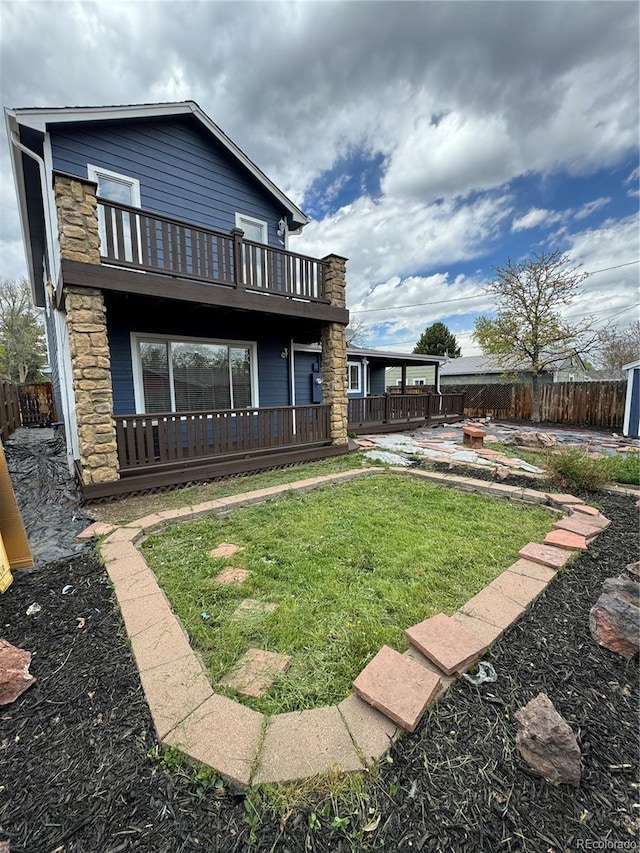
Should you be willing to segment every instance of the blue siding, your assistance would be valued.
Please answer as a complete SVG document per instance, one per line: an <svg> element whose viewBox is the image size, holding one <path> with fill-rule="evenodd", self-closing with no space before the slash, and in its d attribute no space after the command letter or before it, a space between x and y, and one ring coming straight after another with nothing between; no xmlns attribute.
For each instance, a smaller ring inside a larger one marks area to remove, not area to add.
<svg viewBox="0 0 640 853"><path fill-rule="evenodd" d="M382 395L386 393L385 381L386 375L386 369L383 365L382 367L370 367L370 386L369 391L370 395Z"/></svg>
<svg viewBox="0 0 640 853"><path fill-rule="evenodd" d="M63 421L63 413L61 389L60 378L58 367L58 352L57 337L55 331L52 309L50 312L45 312L45 319L48 355L51 372L51 378L52 388L56 412L56 417L59 421Z"/></svg>
<svg viewBox="0 0 640 853"><path fill-rule="evenodd" d="M633 369L633 376L631 384L631 401L630 406L628 430L625 434L631 437L636 438L640 437L640 369Z"/></svg>
<svg viewBox="0 0 640 853"><path fill-rule="evenodd" d="M175 338L186 337L211 339L255 341L257 345L259 402L262 407L289 405L289 360L281 358L281 351L291 343L286 332L264 331L259 322L227 316L218 318L216 310L193 310L193 306L166 302L152 310L143 300L133 299L121 300L107 296L107 319L114 401L114 415L135 413L130 333L167 335Z"/></svg>
<svg viewBox="0 0 640 853"><path fill-rule="evenodd" d="M295 352L295 397L297 405L310 405L312 402L312 377L318 377L321 375L319 371L313 371L313 365L320 367L320 352L303 352Z"/></svg>
<svg viewBox="0 0 640 853"><path fill-rule="evenodd" d="M268 242L273 246L282 247L276 235L277 223L285 211L241 164L192 117L176 117L170 120L140 120L123 122L96 123L89 125L59 125L50 129L54 169L86 179L88 163L140 180L141 206L146 209L226 232L234 228L236 211L268 222Z"/></svg>

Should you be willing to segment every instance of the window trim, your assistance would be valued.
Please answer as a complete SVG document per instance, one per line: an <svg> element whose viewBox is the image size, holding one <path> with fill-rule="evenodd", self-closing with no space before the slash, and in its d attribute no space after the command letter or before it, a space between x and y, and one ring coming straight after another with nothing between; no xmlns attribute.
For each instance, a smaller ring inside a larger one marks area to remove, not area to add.
<svg viewBox="0 0 640 853"><path fill-rule="evenodd" d="M426 385L426 379L421 377L419 378L414 378L413 381L413 386L422 386Z"/></svg>
<svg viewBox="0 0 640 853"><path fill-rule="evenodd" d="M347 361L347 394L362 394L362 363L359 361ZM351 368L356 366L358 373L358 383L357 388L351 388Z"/></svg>
<svg viewBox="0 0 640 853"><path fill-rule="evenodd" d="M130 339L131 359L133 378L135 409L135 414L145 414L145 406L140 349L140 342L163 343L185 343L223 345L235 347L246 347L250 352L251 390L252 404L249 408L259 408L259 395L257 341L203 338L188 336L178 336L155 334L147 334L139 332L130 332ZM170 392L172 400L172 412L179 414L175 409L175 398L173 372L171 368L169 373L170 385ZM169 346L169 364L171 364L171 350Z"/></svg>
<svg viewBox="0 0 640 853"><path fill-rule="evenodd" d="M141 207L140 184L139 180L130 176L121 174L105 168L91 164L87 164L88 179L97 183L100 175L118 182L131 186L132 190L132 202L131 206L136 207Z"/></svg>
<svg viewBox="0 0 640 853"><path fill-rule="evenodd" d="M252 242L259 242L264 245L268 245L268 222L249 215L237 212L235 214L235 227L244 231L242 224L242 220L252 225L260 227L262 229L263 239L260 241L249 241Z"/></svg>

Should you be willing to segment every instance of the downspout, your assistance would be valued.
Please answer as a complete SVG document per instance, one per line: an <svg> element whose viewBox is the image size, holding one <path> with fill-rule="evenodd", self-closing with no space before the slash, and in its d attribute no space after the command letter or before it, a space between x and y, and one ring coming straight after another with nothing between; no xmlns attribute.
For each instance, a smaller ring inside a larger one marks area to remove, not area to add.
<svg viewBox="0 0 640 853"><path fill-rule="evenodd" d="M43 158L23 144L15 131L11 131L10 137L12 145L24 154L37 162L38 166L41 186L42 202L45 215L45 222L46 240L50 274L54 275L53 265L55 254L53 240L54 227L51 217L51 212L48 202L48 188L46 180L46 166ZM73 406L69 400L69 391L61 348L62 342L59 335L56 344L56 355L58 363L58 373L64 393L66 408L64 423L65 442L67 450L67 457L70 473L74 474L73 453L72 444L69 440L69 432L70 426L69 421L72 417ZM49 305L49 295L45 292L45 309L48 313L51 309ZM54 312L53 317L54 326L58 326L56 312ZM60 331L56 327L56 332Z"/></svg>
<svg viewBox="0 0 640 853"><path fill-rule="evenodd" d="M436 393L439 397L439 404L438 411L441 415L442 407L442 396L441 387L440 380L441 382L440 371L440 363L436 361L435 368L435 387Z"/></svg>
<svg viewBox="0 0 640 853"><path fill-rule="evenodd" d="M290 393L291 406L295 407L296 403L295 384L295 371L294 346L294 342L293 338L290 338L289 349L289 371ZM296 413L294 408L292 422L293 426L293 434L296 435Z"/></svg>

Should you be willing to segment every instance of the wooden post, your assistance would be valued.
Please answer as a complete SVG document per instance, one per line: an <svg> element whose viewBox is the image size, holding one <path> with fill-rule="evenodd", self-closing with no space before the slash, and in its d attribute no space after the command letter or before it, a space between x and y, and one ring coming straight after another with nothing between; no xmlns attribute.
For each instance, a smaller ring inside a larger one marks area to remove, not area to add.
<svg viewBox="0 0 640 853"><path fill-rule="evenodd" d="M233 239L234 275L234 287L239 288L244 288L246 284L244 277L243 250L243 242L244 230L235 227L231 232Z"/></svg>

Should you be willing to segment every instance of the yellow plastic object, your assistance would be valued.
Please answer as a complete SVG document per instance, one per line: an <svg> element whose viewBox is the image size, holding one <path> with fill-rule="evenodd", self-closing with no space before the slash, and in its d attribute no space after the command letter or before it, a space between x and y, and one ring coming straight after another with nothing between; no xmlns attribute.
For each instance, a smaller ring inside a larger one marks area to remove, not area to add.
<svg viewBox="0 0 640 853"><path fill-rule="evenodd" d="M13 581L13 577L4 545L1 534L0 537L0 594L6 591Z"/></svg>
<svg viewBox="0 0 640 853"><path fill-rule="evenodd" d="M25 569L33 567L33 560L30 548L9 475L3 449L0 444L0 537L3 543L3 551L5 555L9 570ZM6 573L3 567L0 571L0 592L4 592L10 584L6 579Z"/></svg>

